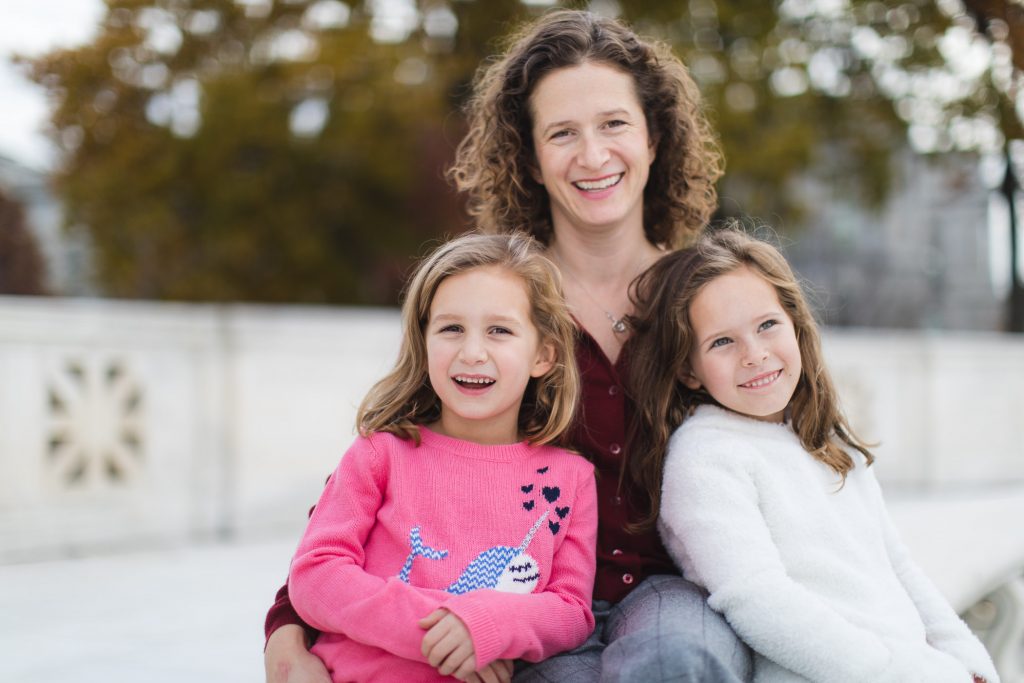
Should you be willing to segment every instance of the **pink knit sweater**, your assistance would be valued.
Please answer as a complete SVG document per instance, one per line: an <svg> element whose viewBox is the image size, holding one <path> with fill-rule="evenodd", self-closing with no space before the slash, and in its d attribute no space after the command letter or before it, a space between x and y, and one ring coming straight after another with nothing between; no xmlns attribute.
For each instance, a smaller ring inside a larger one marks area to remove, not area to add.
<svg viewBox="0 0 1024 683"><path fill-rule="evenodd" d="M357 439L346 453L319 500L292 562L288 586L293 604L303 620L323 632L312 651L325 661L334 681L418 681L443 680L419 652L424 632L416 622L442 606L465 622L475 647L477 669L497 659L518 658L536 661L582 644L594 626L590 605L594 577L597 510L593 467L583 458L560 449L519 444L485 446L449 438L421 427L421 446L383 432Z"/></svg>

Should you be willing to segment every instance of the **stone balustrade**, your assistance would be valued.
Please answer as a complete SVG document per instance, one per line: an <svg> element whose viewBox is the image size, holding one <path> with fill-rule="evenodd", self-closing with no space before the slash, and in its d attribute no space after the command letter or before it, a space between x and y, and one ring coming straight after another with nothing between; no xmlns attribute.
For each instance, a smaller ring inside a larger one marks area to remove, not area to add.
<svg viewBox="0 0 1024 683"><path fill-rule="evenodd" d="M306 512L352 438L356 407L371 384L391 367L399 345L398 311L387 309L194 305L98 300L0 297L0 562L63 556L129 546L173 544L218 537L259 538L301 533ZM825 333L825 350L853 424L867 439L880 441L878 471L886 486L937 489L1024 484L1024 337L832 330Z"/></svg>

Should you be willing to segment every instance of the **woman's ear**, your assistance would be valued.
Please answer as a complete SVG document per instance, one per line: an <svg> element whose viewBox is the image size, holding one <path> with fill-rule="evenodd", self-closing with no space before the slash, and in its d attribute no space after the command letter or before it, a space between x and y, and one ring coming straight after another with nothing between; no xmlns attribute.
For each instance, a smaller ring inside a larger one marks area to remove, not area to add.
<svg viewBox="0 0 1024 683"><path fill-rule="evenodd" d="M543 342L540 346L533 366L531 369L530 376L536 378L544 376L554 367L556 360L556 355L554 345L550 342Z"/></svg>
<svg viewBox="0 0 1024 683"><path fill-rule="evenodd" d="M538 165L535 158L530 163L528 170L530 177L534 179L539 185L543 186L544 184L543 178Z"/></svg>

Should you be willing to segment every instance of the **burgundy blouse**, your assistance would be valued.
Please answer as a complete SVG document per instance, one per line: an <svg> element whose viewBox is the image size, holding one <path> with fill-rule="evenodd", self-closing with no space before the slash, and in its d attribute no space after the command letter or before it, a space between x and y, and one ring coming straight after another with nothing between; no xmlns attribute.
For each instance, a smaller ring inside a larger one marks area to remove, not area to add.
<svg viewBox="0 0 1024 683"><path fill-rule="evenodd" d="M646 577L658 574L679 574L654 529L641 533L631 533L625 530L626 524L639 518L638 510L642 510L646 494L619 480L626 447L625 442L628 405L622 380L625 376L626 358L622 352L614 366L590 334L580 328L576 346L577 362L582 376L582 388L580 414L572 433L571 443L596 466L597 474L598 508L597 569L593 598L615 603L621 600ZM311 643L318 633L304 623L291 606L286 583L279 591L266 617L265 632L267 637L282 625L295 624L303 626Z"/></svg>

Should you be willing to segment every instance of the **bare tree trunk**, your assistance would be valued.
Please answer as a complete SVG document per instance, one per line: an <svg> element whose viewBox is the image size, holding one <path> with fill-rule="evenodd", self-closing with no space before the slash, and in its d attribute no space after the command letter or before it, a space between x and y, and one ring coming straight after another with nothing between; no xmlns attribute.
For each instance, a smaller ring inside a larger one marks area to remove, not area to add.
<svg viewBox="0 0 1024 683"><path fill-rule="evenodd" d="M1010 157L1008 147L1004 151L1006 163L1006 169L1003 181L1000 188L1007 202L1009 213L1009 234L1010 290L1007 299L1005 326L1006 331L1013 332L1024 332L1024 288L1018 266L1017 252L1020 235L1019 218L1015 201L1015 197L1020 187Z"/></svg>

